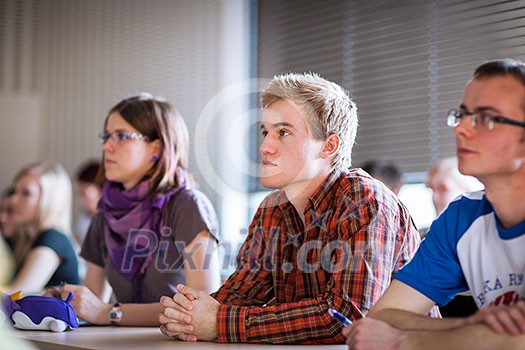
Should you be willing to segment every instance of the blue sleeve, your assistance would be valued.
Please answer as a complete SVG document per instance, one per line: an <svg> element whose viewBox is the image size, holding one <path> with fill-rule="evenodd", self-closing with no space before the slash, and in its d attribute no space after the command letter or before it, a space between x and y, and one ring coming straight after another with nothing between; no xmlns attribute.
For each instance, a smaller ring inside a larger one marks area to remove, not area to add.
<svg viewBox="0 0 525 350"><path fill-rule="evenodd" d="M472 216L468 212L469 208L465 208L465 202L473 202L464 197L450 204L450 205L432 224L430 230L412 260L393 277L414 288L441 306L446 304L453 299L456 293L463 292L469 289L460 265L456 248L458 241L470 225Z"/></svg>

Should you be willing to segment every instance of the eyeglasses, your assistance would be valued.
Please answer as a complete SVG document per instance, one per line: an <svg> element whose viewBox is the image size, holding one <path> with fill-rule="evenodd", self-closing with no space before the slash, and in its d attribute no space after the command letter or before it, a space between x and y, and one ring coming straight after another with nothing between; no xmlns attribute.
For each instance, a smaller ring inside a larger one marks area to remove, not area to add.
<svg viewBox="0 0 525 350"><path fill-rule="evenodd" d="M463 119L470 115L471 117L471 126L474 128L479 124L481 128L487 130L491 130L494 128L494 124L497 123L518 126L525 128L525 122L521 122L514 120L501 116L496 115L492 115L482 112L469 112L464 110L458 109L452 109L448 112L447 119L447 125L451 127L456 127L460 122Z"/></svg>
<svg viewBox="0 0 525 350"><path fill-rule="evenodd" d="M119 143L132 139L135 140L143 140L147 141L149 140L147 136L137 133L131 132L115 131L110 133L106 132L101 132L98 136L102 144L104 144L111 138L114 142Z"/></svg>

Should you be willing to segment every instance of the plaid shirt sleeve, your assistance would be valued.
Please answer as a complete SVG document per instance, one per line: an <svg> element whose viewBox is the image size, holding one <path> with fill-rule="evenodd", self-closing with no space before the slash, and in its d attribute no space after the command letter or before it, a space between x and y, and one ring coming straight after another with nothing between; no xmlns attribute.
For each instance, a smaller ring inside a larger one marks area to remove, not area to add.
<svg viewBox="0 0 525 350"><path fill-rule="evenodd" d="M353 197L338 205L337 219L327 228L333 239L343 243L331 254L331 262L335 269L329 273L322 272L322 276L329 276L326 280L317 279L319 294L311 298L269 306L262 306L272 296L270 277L264 270L250 270L249 265L260 266L264 259L264 241L262 234L251 233L239 255L244 265L233 275L215 296L221 304L217 318L219 342L247 342L285 344L331 344L345 342L341 333L342 325L330 317L327 311L331 306L353 320L363 317L379 298L389 285L393 272L410 259L419 243L419 235L404 208L396 202L378 202L375 197L373 188L361 188Z"/></svg>
<svg viewBox="0 0 525 350"><path fill-rule="evenodd" d="M263 305L269 301L273 296L273 287L269 269L265 268L265 263L266 241L263 230L257 229L261 216L259 210L256 214L254 219L249 229L249 234L238 254L237 259L237 269L221 287L218 291L211 295L222 304L242 305L247 306Z"/></svg>

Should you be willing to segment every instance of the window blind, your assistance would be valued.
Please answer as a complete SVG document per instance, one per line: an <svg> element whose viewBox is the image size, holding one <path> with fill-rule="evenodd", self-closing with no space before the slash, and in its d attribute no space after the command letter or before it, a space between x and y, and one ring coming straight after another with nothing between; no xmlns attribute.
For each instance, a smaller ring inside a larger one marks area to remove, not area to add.
<svg viewBox="0 0 525 350"><path fill-rule="evenodd" d="M453 131L445 123L446 111L459 105L465 85L476 66L486 60L509 57L525 60L525 1L450 0L400 1L333 0L329 1L289 1L265 0L259 3L258 76L267 78L279 73L291 71L314 71L344 86L358 106L360 121L356 143L353 152L354 166L368 159L385 158L397 161L405 172L423 172L437 159L455 154Z"/></svg>

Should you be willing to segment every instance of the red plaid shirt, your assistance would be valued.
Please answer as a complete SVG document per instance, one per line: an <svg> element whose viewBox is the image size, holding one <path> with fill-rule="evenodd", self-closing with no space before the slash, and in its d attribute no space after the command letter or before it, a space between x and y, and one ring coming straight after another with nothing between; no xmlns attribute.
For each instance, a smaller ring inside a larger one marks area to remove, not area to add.
<svg viewBox="0 0 525 350"><path fill-rule="evenodd" d="M237 257L237 269L213 296L221 303L218 313L218 342L238 342L314 344L343 343L344 337L341 333L342 325L327 313L329 307L335 308L352 320L363 317L379 298L390 284L393 273L412 258L420 243L419 235L406 209L395 196L381 184L360 170L334 171L310 198L305 210L305 225L283 191L273 192L262 202L250 226L248 236Z"/></svg>

